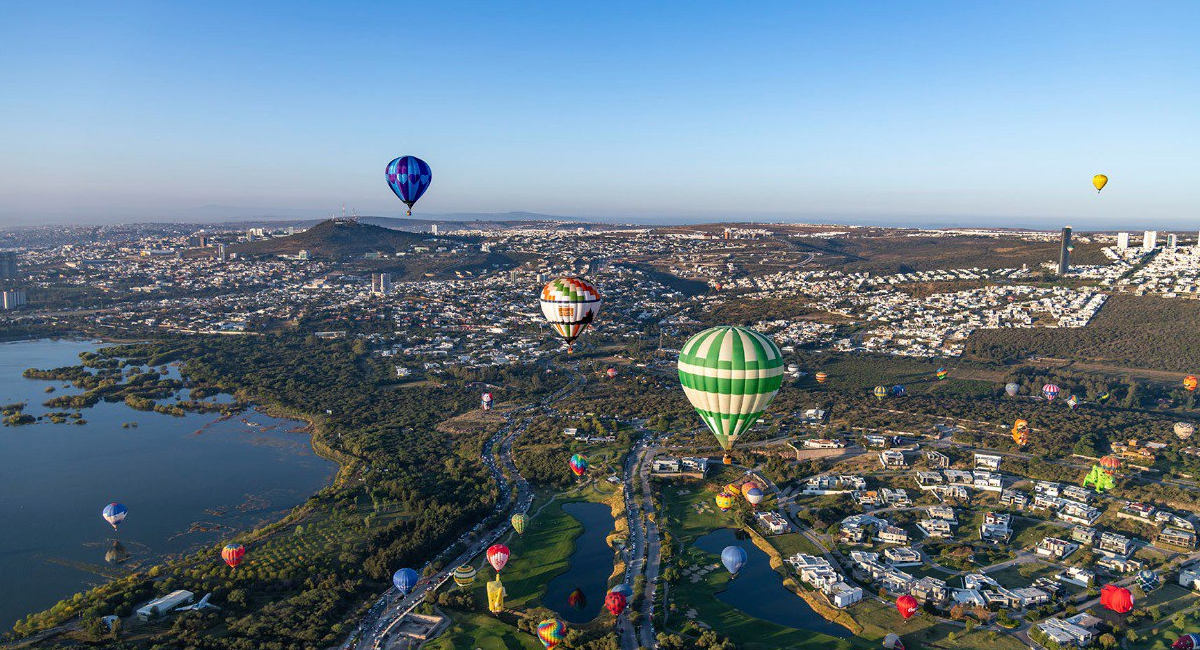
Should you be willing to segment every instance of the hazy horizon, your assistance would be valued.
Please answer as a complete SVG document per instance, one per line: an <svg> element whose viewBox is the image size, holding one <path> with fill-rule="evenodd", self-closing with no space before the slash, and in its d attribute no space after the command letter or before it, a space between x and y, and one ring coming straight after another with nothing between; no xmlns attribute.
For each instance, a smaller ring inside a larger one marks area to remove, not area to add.
<svg viewBox="0 0 1200 650"><path fill-rule="evenodd" d="M827 6L772 3L732 12L728 3L469 5L406 5L402 20L390 4L328 5L279 3L191 8L150 2L119 7L0 4L0 143L0 225L316 217L338 212L343 203L363 214L401 214L402 206L384 184L383 168L393 156L416 154L433 166L433 182L413 215L523 211L613 222L824 221L917 226L1040 226L1067 224L1090 229L1196 227L1199 205L1192 169L1200 110L1200 43L1194 37L1200 5L1179 1L1148 6L1101 2L970 4L945 1L914 6L851 2ZM1100 196L1090 186L1095 172L1112 179Z"/></svg>

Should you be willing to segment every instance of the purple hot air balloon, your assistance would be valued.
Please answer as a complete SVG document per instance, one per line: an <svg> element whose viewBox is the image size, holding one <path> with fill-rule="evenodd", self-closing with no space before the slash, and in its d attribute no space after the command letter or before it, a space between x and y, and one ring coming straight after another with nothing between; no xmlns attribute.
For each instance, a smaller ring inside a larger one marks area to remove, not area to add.
<svg viewBox="0 0 1200 650"><path fill-rule="evenodd" d="M413 156L402 156L391 161L386 168L386 180L389 186L399 199L407 205L408 209L407 214L411 216L411 210L416 201L420 198L430 185L432 176L430 166L422 160Z"/></svg>

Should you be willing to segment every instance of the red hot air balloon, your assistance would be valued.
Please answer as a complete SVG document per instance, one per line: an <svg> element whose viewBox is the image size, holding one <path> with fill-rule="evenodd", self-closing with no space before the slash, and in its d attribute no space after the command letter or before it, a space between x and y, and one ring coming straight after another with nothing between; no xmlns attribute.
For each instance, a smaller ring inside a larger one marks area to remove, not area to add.
<svg viewBox="0 0 1200 650"><path fill-rule="evenodd" d="M916 599L910 595L906 594L899 597L896 602L896 608L905 621L910 618L919 610L919 605Z"/></svg>
<svg viewBox="0 0 1200 650"><path fill-rule="evenodd" d="M503 569L510 557L510 551L508 547L502 544L495 544L487 549L486 554L486 558L489 563L498 574Z"/></svg>
<svg viewBox="0 0 1200 650"><path fill-rule="evenodd" d="M1119 614L1126 614L1133 608L1133 598L1131 593L1128 589L1111 584L1107 584L1102 588L1100 601L1102 606Z"/></svg>
<svg viewBox="0 0 1200 650"><path fill-rule="evenodd" d="M605 598L605 606L613 616L620 616L627 606L627 598L623 593L614 591L609 591Z"/></svg>
<svg viewBox="0 0 1200 650"><path fill-rule="evenodd" d="M614 368L609 368L606 373L608 378L612 379L613 378L617 377L618 373L618 371Z"/></svg>
<svg viewBox="0 0 1200 650"><path fill-rule="evenodd" d="M240 544L231 543L224 547L221 554L223 560L232 568L236 568L241 562L246 552L245 547Z"/></svg>

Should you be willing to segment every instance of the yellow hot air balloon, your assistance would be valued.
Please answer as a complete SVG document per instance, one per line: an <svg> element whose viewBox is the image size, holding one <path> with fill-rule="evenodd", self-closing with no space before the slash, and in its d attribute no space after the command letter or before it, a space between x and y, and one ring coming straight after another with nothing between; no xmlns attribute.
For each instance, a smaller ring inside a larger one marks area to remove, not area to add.
<svg viewBox="0 0 1200 650"><path fill-rule="evenodd" d="M723 491L717 495L715 499L719 509L723 512L728 511L732 506L734 502L734 498L732 494Z"/></svg>
<svg viewBox="0 0 1200 650"><path fill-rule="evenodd" d="M494 614L501 612L504 608L504 599L506 595L506 591L498 576L495 580L487 582L486 585L489 611Z"/></svg>
<svg viewBox="0 0 1200 650"><path fill-rule="evenodd" d="M1093 177L1093 184L1097 191L1097 193L1101 191L1108 181L1108 177L1102 174L1098 174Z"/></svg>

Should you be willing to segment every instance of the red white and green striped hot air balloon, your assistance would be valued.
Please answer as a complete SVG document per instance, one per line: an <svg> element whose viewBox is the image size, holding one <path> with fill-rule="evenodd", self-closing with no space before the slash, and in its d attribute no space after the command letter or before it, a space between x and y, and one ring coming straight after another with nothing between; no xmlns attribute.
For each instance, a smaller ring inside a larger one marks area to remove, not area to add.
<svg viewBox="0 0 1200 650"><path fill-rule="evenodd" d="M780 388L784 371L781 352L769 338L753 330L740 327L722 326L705 330L691 337L683 346L678 361L679 377L685 393L701 418L712 432L725 452L724 460L727 465L732 462L729 453L736 440L757 422Z"/></svg>
<svg viewBox="0 0 1200 650"><path fill-rule="evenodd" d="M537 625L536 631L539 639L548 650L552 649L561 643L566 634L566 627L565 623L557 619L552 618L544 620Z"/></svg>
<svg viewBox="0 0 1200 650"><path fill-rule="evenodd" d="M592 285L582 279L571 277L561 277L550 281L543 288L540 297L540 305L544 316L558 334L567 341L569 351L573 351L573 343L592 322L599 312L602 302L599 291Z"/></svg>

